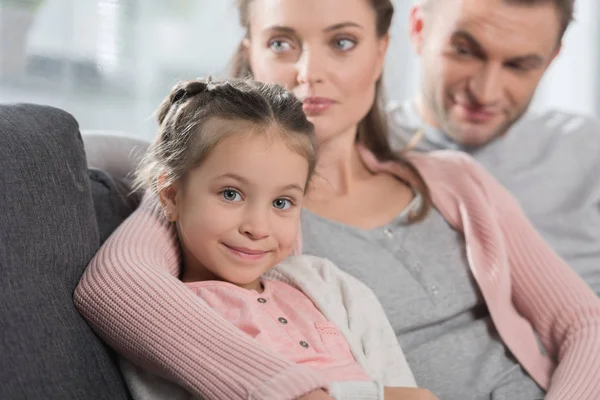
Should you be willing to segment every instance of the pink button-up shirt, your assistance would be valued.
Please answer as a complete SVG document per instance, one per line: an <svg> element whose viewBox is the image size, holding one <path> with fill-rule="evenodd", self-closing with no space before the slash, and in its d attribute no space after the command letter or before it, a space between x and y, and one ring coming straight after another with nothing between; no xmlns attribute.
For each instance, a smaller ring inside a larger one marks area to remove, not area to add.
<svg viewBox="0 0 600 400"><path fill-rule="evenodd" d="M328 321L307 296L297 289L285 283L272 280L263 280L263 293L252 290L244 289L230 283L218 281L208 281L185 283L189 288L206 302L213 309L240 330L287 359L297 364L303 364L318 370L329 382L342 381L367 381L371 379L355 360L345 338L334 324Z"/></svg>

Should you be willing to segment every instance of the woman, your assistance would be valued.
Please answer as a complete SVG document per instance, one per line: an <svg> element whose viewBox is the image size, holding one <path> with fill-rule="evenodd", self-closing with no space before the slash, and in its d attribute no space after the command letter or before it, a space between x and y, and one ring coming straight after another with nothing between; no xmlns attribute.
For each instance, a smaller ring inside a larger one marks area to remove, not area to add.
<svg viewBox="0 0 600 400"><path fill-rule="evenodd" d="M304 110L316 127L321 149L317 177L311 184L303 221L303 252L328 258L369 286L378 295L395 330L419 385L444 398L542 398L546 389L548 399L600 397L600 301L586 285L543 243L505 190L467 157L451 153L410 156L411 162L393 155L387 142L385 122L381 112L380 84L393 8L389 0L257 0L240 2L241 22L248 31L237 56L235 74L286 85L304 102ZM234 331L208 307L186 291L174 277L180 261L172 230L148 200L113 236L91 264L74 297L81 312L100 335L116 349L186 387L190 392L210 398L239 398L292 399L323 386L320 377L281 358ZM549 356L538 350L532 327L536 330ZM306 398L316 398L325 394L316 389Z"/></svg>

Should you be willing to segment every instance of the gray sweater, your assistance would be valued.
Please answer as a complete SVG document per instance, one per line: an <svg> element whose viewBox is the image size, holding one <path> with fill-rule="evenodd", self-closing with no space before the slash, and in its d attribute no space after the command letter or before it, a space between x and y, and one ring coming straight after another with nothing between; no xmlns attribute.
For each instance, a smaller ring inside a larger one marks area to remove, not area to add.
<svg viewBox="0 0 600 400"><path fill-rule="evenodd" d="M479 149L465 149L453 142L440 131L426 125L420 117L413 102L392 105L389 110L391 125L391 142L395 149L402 149L419 129L424 129L424 138L417 144L416 150L427 151L439 149L454 149L468 152L492 173L517 199L531 221L545 239L579 274L596 292L600 295L600 121L592 118L558 112L548 112L538 115L528 114L515 124L506 135Z"/></svg>

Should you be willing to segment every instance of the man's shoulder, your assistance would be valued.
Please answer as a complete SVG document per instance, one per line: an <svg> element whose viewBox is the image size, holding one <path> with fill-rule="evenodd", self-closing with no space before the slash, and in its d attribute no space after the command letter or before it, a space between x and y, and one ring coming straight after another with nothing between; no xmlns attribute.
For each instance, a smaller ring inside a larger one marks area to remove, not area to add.
<svg viewBox="0 0 600 400"><path fill-rule="evenodd" d="M417 114L416 116L411 101L400 102L396 101L392 101L387 104L385 109L388 116L390 122L394 125L400 126L408 128L413 128L418 125L420 125L420 120Z"/></svg>
<svg viewBox="0 0 600 400"><path fill-rule="evenodd" d="M574 174L579 174L587 168L598 168L600 149L600 120L594 117L561 111L551 110L540 113L527 115L512 128L504 144L504 150L519 150L526 164L539 159L543 155L549 165L559 165L564 174L570 169ZM519 157L516 157L514 161L518 163Z"/></svg>
<svg viewBox="0 0 600 400"><path fill-rule="evenodd" d="M536 136L540 138L561 140L582 139L591 139L600 145L600 120L591 116L558 110L549 110L542 112L532 112L525 115L519 122L515 124L511 130L511 135L520 136Z"/></svg>
<svg viewBox="0 0 600 400"><path fill-rule="evenodd" d="M386 107L387 118L389 130L389 142L392 149L398 151L404 149L411 141L416 131L423 127L423 122L417 112L414 105L410 100L405 102L390 102Z"/></svg>

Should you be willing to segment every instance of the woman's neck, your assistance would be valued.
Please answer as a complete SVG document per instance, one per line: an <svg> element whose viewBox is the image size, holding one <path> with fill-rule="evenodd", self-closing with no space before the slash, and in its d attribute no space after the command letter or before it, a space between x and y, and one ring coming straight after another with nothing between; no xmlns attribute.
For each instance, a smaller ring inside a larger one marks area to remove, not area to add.
<svg viewBox="0 0 600 400"><path fill-rule="evenodd" d="M372 173L364 163L353 136L349 136L350 140L341 136L320 145L319 152L319 163L314 177L311 183L304 206L322 217L362 229L371 229L388 223L396 217L403 211L413 198L413 193L409 186L403 183L390 173Z"/></svg>
<svg viewBox="0 0 600 400"><path fill-rule="evenodd" d="M314 177L311 183L310 191L310 195L314 197L331 196L343 196L351 193L356 183L372 175L363 163L356 147L355 138L355 132L350 132L347 134L339 135L325 142L320 143L319 148L319 159Z"/></svg>

